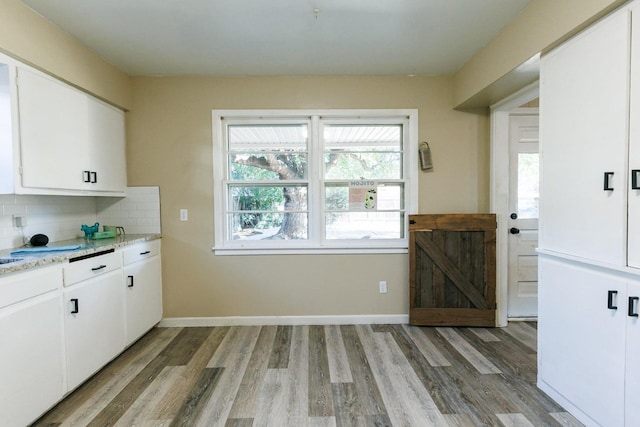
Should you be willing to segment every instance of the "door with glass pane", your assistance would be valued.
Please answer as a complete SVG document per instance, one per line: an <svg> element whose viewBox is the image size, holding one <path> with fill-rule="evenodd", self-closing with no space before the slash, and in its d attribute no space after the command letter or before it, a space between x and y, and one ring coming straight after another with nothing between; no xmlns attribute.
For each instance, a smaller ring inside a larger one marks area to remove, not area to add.
<svg viewBox="0 0 640 427"><path fill-rule="evenodd" d="M539 145L538 134L539 120L536 108L528 115L514 115L510 116L509 144L510 150L509 203L508 276L508 317L537 317L538 277L538 259L536 251L538 244L538 211L539 189Z"/></svg>

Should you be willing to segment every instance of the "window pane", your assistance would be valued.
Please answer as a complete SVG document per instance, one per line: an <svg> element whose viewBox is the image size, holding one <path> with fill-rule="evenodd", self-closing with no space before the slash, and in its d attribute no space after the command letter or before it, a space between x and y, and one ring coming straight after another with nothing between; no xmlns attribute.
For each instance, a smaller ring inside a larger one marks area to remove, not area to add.
<svg viewBox="0 0 640 427"><path fill-rule="evenodd" d="M232 239L255 238L303 239L307 239L307 186L257 186L253 187L245 186L231 186L229 195L230 205L230 219Z"/></svg>
<svg viewBox="0 0 640 427"><path fill-rule="evenodd" d="M242 153L229 155L229 162L230 180L256 181L263 180L286 180L307 179L307 153L282 152L280 153L257 153Z"/></svg>
<svg viewBox="0 0 640 427"><path fill-rule="evenodd" d="M402 125L328 125L323 127L323 139L325 150L325 179L358 179L362 178L373 179L402 179Z"/></svg>
<svg viewBox="0 0 640 427"><path fill-rule="evenodd" d="M331 240L342 239L396 239L404 237L404 214L400 212L333 212L325 214L326 234L326 238Z"/></svg>
<svg viewBox="0 0 640 427"><path fill-rule="evenodd" d="M237 213L229 215L229 224L232 224L231 240L293 240L308 239L308 234L307 225L309 216L305 213L248 213Z"/></svg>
<svg viewBox="0 0 640 427"><path fill-rule="evenodd" d="M523 219L530 218L538 218L539 188L539 153L518 153L518 217Z"/></svg>
<svg viewBox="0 0 640 427"><path fill-rule="evenodd" d="M325 154L325 178L328 179L402 179L402 153L371 152L341 151L333 150Z"/></svg>
<svg viewBox="0 0 640 427"><path fill-rule="evenodd" d="M228 125L229 163L229 179L250 181L259 180L287 180L306 179L308 166L307 157L307 125Z"/></svg>

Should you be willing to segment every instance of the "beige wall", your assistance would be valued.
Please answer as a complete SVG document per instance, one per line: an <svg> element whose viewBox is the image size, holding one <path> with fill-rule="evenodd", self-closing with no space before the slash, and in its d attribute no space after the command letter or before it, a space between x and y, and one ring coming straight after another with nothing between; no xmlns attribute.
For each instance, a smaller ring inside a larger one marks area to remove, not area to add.
<svg viewBox="0 0 640 427"><path fill-rule="evenodd" d="M17 0L0 0L0 51L51 74L124 109L129 109L131 101L130 81L128 76L101 58L68 34L59 29Z"/></svg>
<svg viewBox="0 0 640 427"><path fill-rule="evenodd" d="M613 9L623 4L626 0L532 0L530 4L486 46L475 54L455 75L453 97L453 106L461 108L487 106L494 103L534 80L526 70L515 70L531 57L555 45Z"/></svg>
<svg viewBox="0 0 640 427"><path fill-rule="evenodd" d="M213 236L212 151L211 109L224 109L419 108L419 139L429 141L433 153L434 172L419 174L420 213L486 211L488 205L487 116L453 111L450 106L452 82L450 77L409 77L277 78L141 78L133 78L133 106L128 118L128 169L130 185L159 185L161 193L165 317L199 316L320 315L356 314L399 314L408 312L408 255L213 256ZM378 293L378 280L388 280L390 293L382 296ZM179 208L189 208L189 222L179 222Z"/></svg>

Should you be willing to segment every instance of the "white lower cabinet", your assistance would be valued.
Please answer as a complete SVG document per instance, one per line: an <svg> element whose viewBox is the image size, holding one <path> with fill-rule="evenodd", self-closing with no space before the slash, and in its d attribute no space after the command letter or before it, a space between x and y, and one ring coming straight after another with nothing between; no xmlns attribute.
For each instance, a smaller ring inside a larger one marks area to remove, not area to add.
<svg viewBox="0 0 640 427"><path fill-rule="evenodd" d="M126 286L125 293L126 345L130 344L139 338L162 319L162 281L161 272L160 241L157 240L136 245L123 250L124 274Z"/></svg>
<svg viewBox="0 0 640 427"><path fill-rule="evenodd" d="M105 365L160 321L162 316L162 293L160 239L131 245L117 251L110 249L103 253L72 259L66 263L0 276L0 426L22 426L30 424Z"/></svg>
<svg viewBox="0 0 640 427"><path fill-rule="evenodd" d="M636 315L639 309L635 298L640 296L640 281L627 274L564 259L559 259L541 254L539 267L540 281L540 306L538 330L539 335L538 352L538 386L587 425L628 426L634 425L640 411L640 368L636 362L640 349L640 328Z"/></svg>
<svg viewBox="0 0 640 427"><path fill-rule="evenodd" d="M0 412L3 426L23 426L28 424L56 403L65 393L64 387L63 332L62 328L60 290L62 283L62 270L60 265L53 267L48 267L25 273L15 274L0 278Z"/></svg>
<svg viewBox="0 0 640 427"><path fill-rule="evenodd" d="M63 292L64 322L66 345L67 390L72 390L97 371L122 351L124 347L124 311L123 306L121 257L118 252L109 254L72 263L65 267L65 288Z"/></svg>

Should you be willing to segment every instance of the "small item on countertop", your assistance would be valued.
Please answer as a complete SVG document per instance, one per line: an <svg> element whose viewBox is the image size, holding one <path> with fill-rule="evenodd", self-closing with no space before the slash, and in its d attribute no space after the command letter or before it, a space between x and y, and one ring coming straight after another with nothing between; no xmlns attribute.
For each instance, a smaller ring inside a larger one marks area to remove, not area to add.
<svg viewBox="0 0 640 427"><path fill-rule="evenodd" d="M30 242L31 246L38 247L45 246L48 244L49 240L48 236L47 236L43 234L36 234L31 237Z"/></svg>
<svg viewBox="0 0 640 427"><path fill-rule="evenodd" d="M103 229L105 232L109 232L110 231L115 233L115 235L125 235L125 232L124 227L120 226L103 225Z"/></svg>
<svg viewBox="0 0 640 427"><path fill-rule="evenodd" d="M94 232L92 235L91 239L97 240L98 239L114 238L116 235L115 231L105 231L103 232Z"/></svg>
<svg viewBox="0 0 640 427"><path fill-rule="evenodd" d="M99 224L97 221L93 226L89 226L85 224L81 225L81 230L85 233L85 237L84 235L85 240L91 238L93 234L99 231Z"/></svg>

